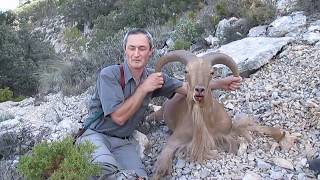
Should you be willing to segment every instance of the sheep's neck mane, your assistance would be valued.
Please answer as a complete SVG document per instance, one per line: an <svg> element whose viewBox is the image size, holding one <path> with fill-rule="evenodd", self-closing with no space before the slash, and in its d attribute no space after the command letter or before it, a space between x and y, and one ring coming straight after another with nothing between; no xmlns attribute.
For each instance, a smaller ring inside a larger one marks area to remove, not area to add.
<svg viewBox="0 0 320 180"><path fill-rule="evenodd" d="M193 135L189 151L191 158L192 159L196 161L203 161L213 148L214 144L213 139L211 136L209 131L208 131L206 122L211 120L210 119L210 115L212 110L212 99L210 98L204 98L204 101L201 105L192 101L188 101L189 111L191 111L193 124ZM205 94L210 96L204 96L206 97L210 97L212 95L209 93ZM193 97L188 97L188 99L192 98Z"/></svg>

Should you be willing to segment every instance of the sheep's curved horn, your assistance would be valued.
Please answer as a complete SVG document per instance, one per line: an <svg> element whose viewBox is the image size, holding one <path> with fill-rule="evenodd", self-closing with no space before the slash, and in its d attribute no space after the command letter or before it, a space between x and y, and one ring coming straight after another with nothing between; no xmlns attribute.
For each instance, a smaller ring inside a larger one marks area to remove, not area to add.
<svg viewBox="0 0 320 180"><path fill-rule="evenodd" d="M210 53L208 54L204 54L206 55L202 56L202 59L207 61L211 61L211 65L222 64L227 66L232 72L234 76L239 76L239 71L237 65L233 59L229 56L225 54L221 53Z"/></svg>
<svg viewBox="0 0 320 180"><path fill-rule="evenodd" d="M155 72L160 72L162 67L166 64L170 62L174 62L177 61L183 63L185 65L187 65L188 62L197 58L195 55L185 50L175 50L177 51L172 51L161 57L158 61L155 68Z"/></svg>

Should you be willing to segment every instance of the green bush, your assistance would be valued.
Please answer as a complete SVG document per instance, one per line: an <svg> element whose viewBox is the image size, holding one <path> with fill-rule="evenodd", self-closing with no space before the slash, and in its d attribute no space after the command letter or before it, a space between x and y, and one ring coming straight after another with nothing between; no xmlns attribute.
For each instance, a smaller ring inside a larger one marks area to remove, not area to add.
<svg viewBox="0 0 320 180"><path fill-rule="evenodd" d="M64 40L66 43L68 48L70 48L74 49L78 52L80 52L82 47L83 49L87 41L87 39L83 36L82 35L81 31L76 27L78 26L73 26L75 27L67 28L65 29L64 34Z"/></svg>
<svg viewBox="0 0 320 180"><path fill-rule="evenodd" d="M274 3L273 4L272 0L265 0L267 1L257 0L252 1L250 0L242 0L242 5L240 11L241 15L247 19L252 26L260 25L263 24L267 23L274 19L276 16L276 9ZM248 10L249 8L249 12Z"/></svg>
<svg viewBox="0 0 320 180"><path fill-rule="evenodd" d="M10 100L14 99L13 98L13 92L8 88L10 87L7 87L3 89L0 89L0 102L4 102Z"/></svg>
<svg viewBox="0 0 320 180"><path fill-rule="evenodd" d="M195 39L199 37L200 37L201 33L200 35L198 28L197 30L197 26L192 20L188 19L183 19L177 24L174 35L176 39L183 39L190 42Z"/></svg>
<svg viewBox="0 0 320 180"><path fill-rule="evenodd" d="M188 10L195 10L199 8L200 1L184 0L131 0L129 1L119 1L113 10L108 14L103 14L99 16L96 20L94 24L97 29L105 30L108 35L112 35L125 27L147 27L153 25L165 24L169 20L174 21L175 17L183 13Z"/></svg>
<svg viewBox="0 0 320 180"><path fill-rule="evenodd" d="M211 22L214 28L219 22L220 20L220 17L216 15L213 15L210 20L211 20Z"/></svg>
<svg viewBox="0 0 320 180"><path fill-rule="evenodd" d="M7 87L3 89L0 89L0 102L3 102L11 100L12 101L18 102L19 101L23 101L21 100L25 99L25 97L20 95L21 96L14 96L14 93L9 89L11 88Z"/></svg>
<svg viewBox="0 0 320 180"><path fill-rule="evenodd" d="M35 35L30 33L30 26L26 24L20 22L18 31L16 28L9 25L0 25L0 65L0 88L10 87L16 96L17 95L31 96L37 93L39 81L39 75L46 68L48 64L55 60L56 56L52 47L47 43L42 42L40 39L40 34Z"/></svg>
<svg viewBox="0 0 320 180"><path fill-rule="evenodd" d="M191 46L191 42L183 39L177 39L174 44L174 50L178 50L182 49L189 50L190 46Z"/></svg>
<svg viewBox="0 0 320 180"><path fill-rule="evenodd" d="M219 1L218 2L215 7L216 13L221 17L227 17L231 16L231 11L230 13L227 6L227 2L225 1L221 1L223 0Z"/></svg>
<svg viewBox="0 0 320 180"><path fill-rule="evenodd" d="M175 40L174 49L189 49L189 48L191 45L193 40L195 40L201 36L201 34L198 28L197 29L197 24L193 23L195 22L191 20L187 18L188 19L181 19L179 23L177 25L175 29L175 31L173 35Z"/></svg>
<svg viewBox="0 0 320 180"><path fill-rule="evenodd" d="M23 174L27 179L34 180L41 179L45 179L49 178L53 180L59 180L63 179L68 180L86 180L89 176L99 175L101 168L97 165L91 163L91 154L95 148L91 143L87 142L77 145L73 145L73 138L68 137L60 141L49 143L41 143L34 146L33 150L31 155L24 155L20 160L17 168L19 172Z"/></svg>
<svg viewBox="0 0 320 180"><path fill-rule="evenodd" d="M13 25L15 20L17 19L17 17L15 13L12 11L11 10L1 13L1 10L0 13L0 25Z"/></svg>
<svg viewBox="0 0 320 180"><path fill-rule="evenodd" d="M48 18L53 17L58 14L59 5L61 4L60 0L33 0L29 3L24 5L17 8L16 11L19 17L22 19L32 20L34 22L41 20L45 19L43 18Z"/></svg>
<svg viewBox="0 0 320 180"><path fill-rule="evenodd" d="M77 22L81 24L86 22L93 23L96 18L101 15L105 15L109 14L111 10L115 9L114 5L117 0L110 0L106 1L96 0L63 0L60 4L59 8L59 12L67 18L65 19L69 22Z"/></svg>
<svg viewBox="0 0 320 180"><path fill-rule="evenodd" d="M233 16L238 17L246 18L251 26L254 26L264 24L267 22L271 21L276 15L276 10L275 5L272 0L218 0L215 5L215 9L218 16L222 18L231 17Z"/></svg>

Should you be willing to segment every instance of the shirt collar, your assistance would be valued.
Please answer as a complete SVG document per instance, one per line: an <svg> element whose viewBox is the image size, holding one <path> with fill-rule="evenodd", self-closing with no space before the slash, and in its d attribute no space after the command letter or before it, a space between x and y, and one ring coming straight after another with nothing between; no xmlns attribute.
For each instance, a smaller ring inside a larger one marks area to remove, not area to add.
<svg viewBox="0 0 320 180"><path fill-rule="evenodd" d="M129 68L129 66L126 59L125 58L124 65L124 70L125 84L126 84L132 79L133 79L132 73L131 72ZM147 70L147 68L144 68L140 82L141 82L147 78L149 74Z"/></svg>

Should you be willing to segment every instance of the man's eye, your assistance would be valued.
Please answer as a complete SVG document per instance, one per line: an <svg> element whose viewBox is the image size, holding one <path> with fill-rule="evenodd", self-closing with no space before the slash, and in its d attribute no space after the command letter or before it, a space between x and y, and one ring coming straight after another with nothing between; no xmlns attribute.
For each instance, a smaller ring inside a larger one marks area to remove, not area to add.
<svg viewBox="0 0 320 180"><path fill-rule="evenodd" d="M145 51L147 49L145 48L139 48L140 51Z"/></svg>

